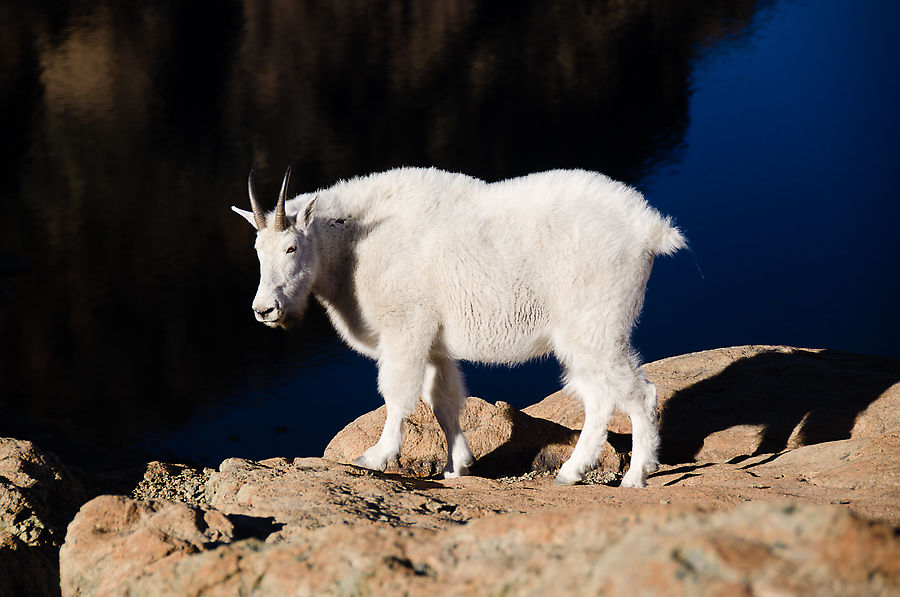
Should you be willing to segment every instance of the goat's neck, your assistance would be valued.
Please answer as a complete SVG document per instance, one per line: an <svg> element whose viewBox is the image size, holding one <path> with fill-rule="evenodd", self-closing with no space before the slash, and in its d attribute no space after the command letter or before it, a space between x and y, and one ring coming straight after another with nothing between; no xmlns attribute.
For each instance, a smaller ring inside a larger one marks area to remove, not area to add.
<svg viewBox="0 0 900 597"><path fill-rule="evenodd" d="M353 233L348 226L326 220L321 222L313 222L315 227L312 250L316 251L319 260L315 281L311 291L317 298L332 304L340 304L346 296L353 294L353 273L354 259L352 247Z"/></svg>

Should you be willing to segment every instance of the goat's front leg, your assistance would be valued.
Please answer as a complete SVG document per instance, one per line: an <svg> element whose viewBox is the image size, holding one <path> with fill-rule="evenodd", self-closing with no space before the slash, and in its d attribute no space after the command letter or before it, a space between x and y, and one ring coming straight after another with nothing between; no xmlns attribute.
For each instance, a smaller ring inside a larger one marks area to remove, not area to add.
<svg viewBox="0 0 900 597"><path fill-rule="evenodd" d="M369 469L383 471L389 462L398 459L402 441L402 429L405 418L414 411L417 401L422 393L424 381L426 362L424 354L420 355L404 350L384 350L378 362L378 386L386 404L386 418L382 433L377 443L365 451L363 455L353 462L357 465Z"/></svg>

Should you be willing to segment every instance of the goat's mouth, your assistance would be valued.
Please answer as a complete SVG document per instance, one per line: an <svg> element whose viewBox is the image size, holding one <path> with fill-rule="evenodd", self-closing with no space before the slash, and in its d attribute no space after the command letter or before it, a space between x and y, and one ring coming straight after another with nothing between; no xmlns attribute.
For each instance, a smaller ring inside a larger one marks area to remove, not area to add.
<svg viewBox="0 0 900 597"><path fill-rule="evenodd" d="M267 327L274 329L278 329L278 328L286 330L295 326L300 320L288 314L284 314L277 319L267 320L257 320Z"/></svg>

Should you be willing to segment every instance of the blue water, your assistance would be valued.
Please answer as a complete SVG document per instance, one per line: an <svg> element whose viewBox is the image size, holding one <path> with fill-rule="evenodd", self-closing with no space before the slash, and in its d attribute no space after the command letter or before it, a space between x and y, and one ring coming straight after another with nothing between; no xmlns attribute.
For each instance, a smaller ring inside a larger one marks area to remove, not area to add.
<svg viewBox="0 0 900 597"><path fill-rule="evenodd" d="M345 177L401 165L432 165L495 180L542 169L576 167L600 170L634 185L685 231L692 249L655 263L635 343L647 361L692 351L741 344L784 344L899 356L898 195L893 179L899 156L900 54L894 36L900 5L884 1L675 2L614 12L605 4L570 1L553 6L524 2L513 12L472 3L435 2L417 11L302 4L271 12L265 3L145 7L132 13L112 3L0 9L0 19L16 19L0 60L0 90L8 125L1 169L0 278L0 434L32 438L74 460L161 458L214 465L225 457L315 456L342 426L379 405L373 364L342 346L319 312L287 335L254 324L249 308L258 275L250 231L226 207L245 204L245 178L251 164L259 161L258 186L263 197L273 197L283 168L293 161L296 191L315 189ZM465 366L470 394L525 407L559 388L559 369L552 359L513 369Z"/></svg>
<svg viewBox="0 0 900 597"><path fill-rule="evenodd" d="M672 301L679 315L666 321L671 336L664 352L671 353L742 343L783 344L895 355L899 352L897 226L900 204L894 177L898 163L900 87L900 53L890 25L900 12L896 4L887 2L786 2L762 13L755 33L732 48L723 48L695 65L689 125L678 163L640 185L660 208L676 214L691 240L694 256L682 256L679 265L658 268L644 321L648 328L660 325L659 301ZM684 260L697 260L704 277L689 275ZM656 293L665 284L666 297Z"/></svg>

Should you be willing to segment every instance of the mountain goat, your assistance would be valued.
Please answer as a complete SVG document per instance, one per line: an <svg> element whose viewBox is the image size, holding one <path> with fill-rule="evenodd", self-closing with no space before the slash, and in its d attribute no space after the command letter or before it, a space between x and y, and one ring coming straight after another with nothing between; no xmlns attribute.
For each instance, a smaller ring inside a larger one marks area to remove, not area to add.
<svg viewBox="0 0 900 597"><path fill-rule="evenodd" d="M632 460L621 486L642 487L657 464L656 390L644 375L630 343L631 330L639 312L654 256L670 254L687 245L681 233L635 190L598 173L576 170L554 170L493 183L436 169L401 168L340 182L332 187L286 200L290 171L288 167L274 213L261 211L250 172L248 184L252 212L232 207L257 230L255 246L260 264L260 284L252 304L256 319L269 327L284 327L303 316L310 293L321 302L338 333L354 349L378 361L378 386L388 413L380 439L354 462L379 471L400 454L402 423L421 397L432 409L447 441L446 478L467 474L473 457L458 421L466 392L457 361L514 364L552 353L563 366L566 387L580 398L585 408L585 424L571 456L559 469L557 483L574 484L596 463L607 436L607 425L617 406L630 416L633 428Z"/></svg>

